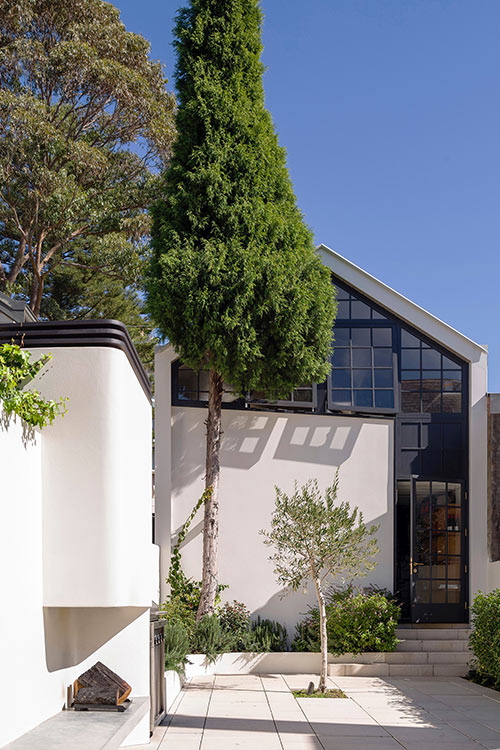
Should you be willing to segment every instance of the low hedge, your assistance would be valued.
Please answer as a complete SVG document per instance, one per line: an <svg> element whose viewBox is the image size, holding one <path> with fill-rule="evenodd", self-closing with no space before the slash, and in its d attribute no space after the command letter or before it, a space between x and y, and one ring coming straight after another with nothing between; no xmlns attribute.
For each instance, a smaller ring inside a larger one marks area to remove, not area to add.
<svg viewBox="0 0 500 750"><path fill-rule="evenodd" d="M377 651L394 651L397 645L396 630L400 614L400 607L394 601L388 591L356 591L350 588L343 591L332 593L329 597L327 609L328 652L337 655L348 653L354 654ZM292 643L292 651L320 651L319 616L317 608L312 608L303 621L296 626L295 638Z"/></svg>
<svg viewBox="0 0 500 750"><path fill-rule="evenodd" d="M470 636L469 643L475 658L474 664L470 674L471 678L480 683L500 690L500 588L486 594L480 592L476 595L471 608L472 622L472 631Z"/></svg>

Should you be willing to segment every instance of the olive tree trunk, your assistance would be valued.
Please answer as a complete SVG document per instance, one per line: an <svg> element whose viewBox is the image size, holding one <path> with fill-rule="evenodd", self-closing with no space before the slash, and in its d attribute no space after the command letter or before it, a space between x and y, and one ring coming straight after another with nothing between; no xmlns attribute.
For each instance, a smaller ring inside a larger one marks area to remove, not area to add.
<svg viewBox="0 0 500 750"><path fill-rule="evenodd" d="M221 424L221 418L223 390L223 378L216 372L210 369L209 376L209 388L206 448L206 465L205 488L211 490L205 505L204 514L202 583L200 599L197 615L197 619L214 612L216 598L218 591L218 511L219 507L218 492L220 468L219 454L222 433Z"/></svg>
<svg viewBox="0 0 500 750"><path fill-rule="evenodd" d="M319 577L315 577L314 581L316 590L320 619L321 658L321 666L319 683L318 688L319 692L326 692L326 685L328 666L328 652L327 627L326 604Z"/></svg>

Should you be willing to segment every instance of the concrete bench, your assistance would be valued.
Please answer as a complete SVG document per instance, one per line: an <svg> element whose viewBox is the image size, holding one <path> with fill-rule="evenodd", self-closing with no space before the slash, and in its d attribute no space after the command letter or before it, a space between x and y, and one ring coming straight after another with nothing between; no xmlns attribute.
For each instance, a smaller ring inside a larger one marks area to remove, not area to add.
<svg viewBox="0 0 500 750"><path fill-rule="evenodd" d="M144 697L134 698L129 708L124 713L101 711L63 711L42 723L16 740L5 746L3 750L114 750L120 747L142 719L149 713L149 697Z"/></svg>

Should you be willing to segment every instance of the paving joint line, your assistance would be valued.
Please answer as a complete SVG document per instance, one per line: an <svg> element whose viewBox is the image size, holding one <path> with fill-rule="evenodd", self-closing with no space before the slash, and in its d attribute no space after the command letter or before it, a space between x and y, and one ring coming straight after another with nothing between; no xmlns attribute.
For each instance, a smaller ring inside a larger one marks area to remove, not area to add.
<svg viewBox="0 0 500 750"><path fill-rule="evenodd" d="M325 750L325 746L316 732L300 704L297 699L292 692L292 695L296 703L303 715L307 723L310 727L313 733L323 750ZM282 676L285 682L290 691L293 692L284 674ZM313 700L315 699L310 699Z"/></svg>
<svg viewBox="0 0 500 750"><path fill-rule="evenodd" d="M214 673L213 677L208 701L202 730L200 738L199 750L201 750L203 742L205 730L207 722L209 712L212 698L215 687L216 676Z"/></svg>
<svg viewBox="0 0 500 750"><path fill-rule="evenodd" d="M261 683L262 689L265 695L267 704L269 709L274 726L276 735L277 735L279 742L281 746L282 750L284 750L284 746L280 735L271 705L265 688L262 679L262 675L258 674Z"/></svg>

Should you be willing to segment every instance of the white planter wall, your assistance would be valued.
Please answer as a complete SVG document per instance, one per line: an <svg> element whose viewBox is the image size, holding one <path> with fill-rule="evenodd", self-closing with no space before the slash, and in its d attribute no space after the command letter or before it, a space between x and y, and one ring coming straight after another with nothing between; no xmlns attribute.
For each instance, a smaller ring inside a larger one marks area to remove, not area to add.
<svg viewBox="0 0 500 750"><path fill-rule="evenodd" d="M50 369L39 381L38 388L51 397L69 396L67 416L37 434L33 443L24 444L21 423L11 420L9 427L0 426L0 469L2 480L0 503L0 569L2 573L0 611L0 748L64 708L67 685L99 659L133 685L133 696L149 696L149 605L159 582L151 570L159 552L151 544L151 406L123 351L102 347L53 347ZM133 736L138 743L148 743L149 729L147 720ZM35 356L43 351L31 349Z"/></svg>

